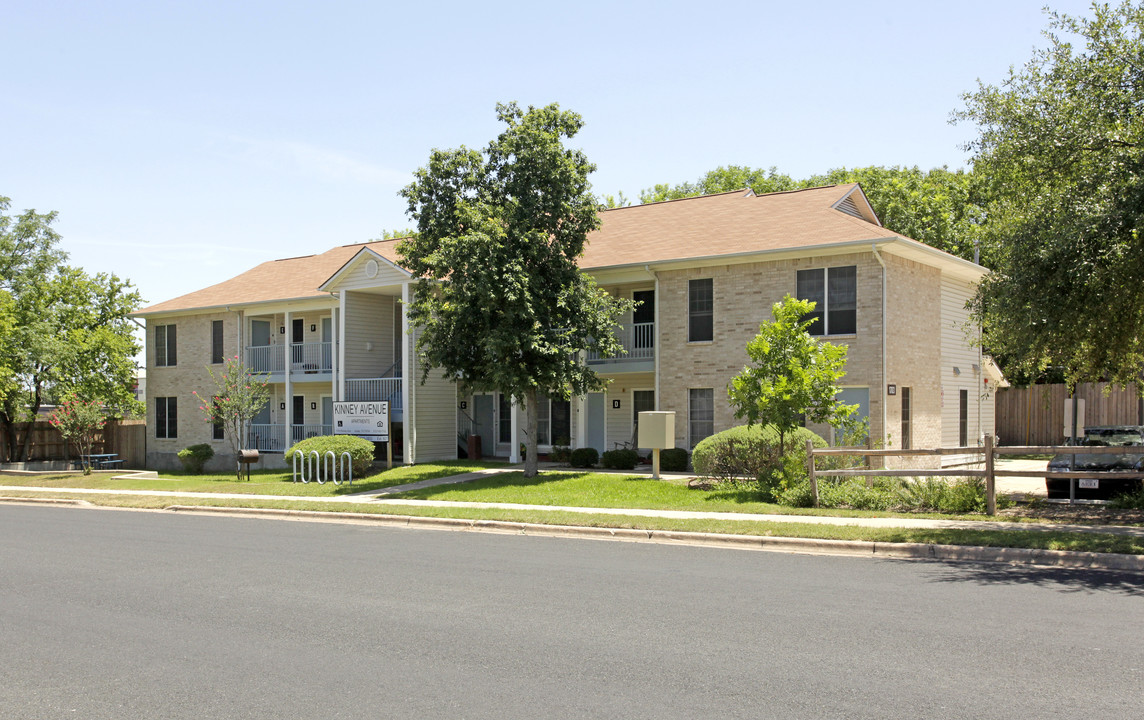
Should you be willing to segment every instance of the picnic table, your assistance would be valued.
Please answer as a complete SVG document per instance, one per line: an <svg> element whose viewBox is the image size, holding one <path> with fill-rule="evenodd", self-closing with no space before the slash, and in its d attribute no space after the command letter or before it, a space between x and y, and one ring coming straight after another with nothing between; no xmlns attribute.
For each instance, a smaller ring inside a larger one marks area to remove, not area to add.
<svg viewBox="0 0 1144 720"><path fill-rule="evenodd" d="M109 467L113 468L125 462L118 457L118 453L102 453L100 454L93 454L81 456L81 460L85 462L95 469L105 469Z"/></svg>

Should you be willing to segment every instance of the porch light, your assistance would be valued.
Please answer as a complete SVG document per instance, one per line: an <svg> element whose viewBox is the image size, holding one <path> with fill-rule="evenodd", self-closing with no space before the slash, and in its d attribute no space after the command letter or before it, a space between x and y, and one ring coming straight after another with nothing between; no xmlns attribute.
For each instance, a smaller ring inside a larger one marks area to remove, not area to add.
<svg viewBox="0 0 1144 720"><path fill-rule="evenodd" d="M960 368L954 365L953 370L953 374L958 377L961 373Z"/></svg>
<svg viewBox="0 0 1144 720"><path fill-rule="evenodd" d="M281 402L280 405L280 410L285 410L286 408L286 404L285 402Z"/></svg>
<svg viewBox="0 0 1144 720"><path fill-rule="evenodd" d="M317 408L316 402L311 402L310 404L311 410L316 410Z"/></svg>
<svg viewBox="0 0 1144 720"><path fill-rule="evenodd" d="M315 332L316 330L316 324L311 324L310 326L310 330L311 332Z"/></svg>

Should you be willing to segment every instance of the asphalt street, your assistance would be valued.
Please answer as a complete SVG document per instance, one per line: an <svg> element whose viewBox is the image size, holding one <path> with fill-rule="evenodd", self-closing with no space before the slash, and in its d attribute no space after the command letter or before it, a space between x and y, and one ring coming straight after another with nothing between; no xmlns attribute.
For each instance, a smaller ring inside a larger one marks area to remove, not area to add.
<svg viewBox="0 0 1144 720"><path fill-rule="evenodd" d="M980 718L1138 718L1144 696L1144 577L1106 572L884 560L590 540L390 528L363 525L51 507L0 506L0 717L5 718Z"/></svg>

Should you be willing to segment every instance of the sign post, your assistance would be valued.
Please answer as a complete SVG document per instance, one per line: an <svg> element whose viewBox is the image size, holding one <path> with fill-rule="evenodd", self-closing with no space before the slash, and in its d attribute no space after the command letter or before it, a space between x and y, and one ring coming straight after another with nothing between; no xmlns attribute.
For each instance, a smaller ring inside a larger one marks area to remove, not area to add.
<svg viewBox="0 0 1144 720"><path fill-rule="evenodd" d="M334 435L353 435L375 442L385 442L387 447L387 468L392 469L392 449L390 439L390 409L388 400L378 402L333 402L334 424Z"/></svg>

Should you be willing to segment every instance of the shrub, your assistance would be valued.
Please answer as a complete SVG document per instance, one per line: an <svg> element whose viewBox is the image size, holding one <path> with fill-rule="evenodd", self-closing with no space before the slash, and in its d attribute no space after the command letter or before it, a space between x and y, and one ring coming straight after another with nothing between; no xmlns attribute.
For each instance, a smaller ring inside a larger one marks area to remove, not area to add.
<svg viewBox="0 0 1144 720"><path fill-rule="evenodd" d="M660 462L661 470L672 472L683 472L687 470L688 466L688 454L686 450L681 448L673 448L660 450Z"/></svg>
<svg viewBox="0 0 1144 720"><path fill-rule="evenodd" d="M691 458L695 472L710 478L732 481L741 480L765 480L782 471L784 465L793 477L805 476L805 444L807 439L811 440L815 447L827 447L825 440L806 428L799 428L786 436L787 453L785 458L780 457L778 445L778 432L771 426L743 426L731 428L702 440L694 449Z"/></svg>
<svg viewBox="0 0 1144 720"><path fill-rule="evenodd" d="M550 461L566 465L569 464L571 455L571 448L559 445L554 445L551 450L548 456Z"/></svg>
<svg viewBox="0 0 1144 720"><path fill-rule="evenodd" d="M1113 509L1124 510L1144 510L1144 488L1114 496L1108 506Z"/></svg>
<svg viewBox="0 0 1144 720"><path fill-rule="evenodd" d="M904 512L921 511L963 514L986 512L985 481L980 478L961 479L950 483L937 477L906 481L889 477L874 477L868 487L865 478L852 478L839 480L819 479L820 507ZM801 479L789 487L775 492L776 502L793 507L811 507L813 500L808 480ZM1007 496L997 495L998 508L1008 507L1012 502Z"/></svg>
<svg viewBox="0 0 1144 720"><path fill-rule="evenodd" d="M206 463L214 456L214 452L209 444L202 443L190 446L177 452L177 456L183 466L184 470L189 474L201 474Z"/></svg>
<svg viewBox="0 0 1144 720"><path fill-rule="evenodd" d="M586 448L579 448L571 451L570 456L570 463L572 467L581 468L589 468L595 466L599 459L599 454L597 450L593 448L588 447Z"/></svg>
<svg viewBox="0 0 1144 720"><path fill-rule="evenodd" d="M639 455L635 450L629 449L617 449L604 452L601 459L604 467L607 468L623 470L633 470L639 462Z"/></svg>
<svg viewBox="0 0 1144 720"><path fill-rule="evenodd" d="M305 439L292 446L285 454L285 459L288 464L292 464L295 453L302 453L304 457L308 457L311 452L317 451L320 458L324 458L327 452L332 451L339 460L344 452L350 452L352 462L353 478L359 478L365 476L371 468L374 458L374 443L359 437L348 435L332 435L328 436L317 436Z"/></svg>

